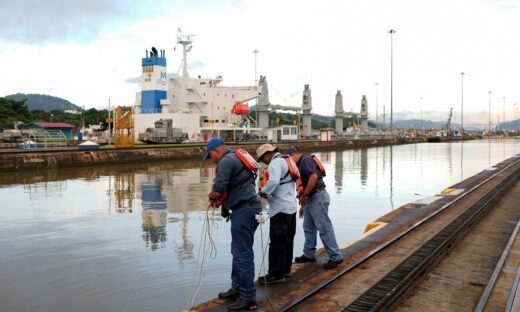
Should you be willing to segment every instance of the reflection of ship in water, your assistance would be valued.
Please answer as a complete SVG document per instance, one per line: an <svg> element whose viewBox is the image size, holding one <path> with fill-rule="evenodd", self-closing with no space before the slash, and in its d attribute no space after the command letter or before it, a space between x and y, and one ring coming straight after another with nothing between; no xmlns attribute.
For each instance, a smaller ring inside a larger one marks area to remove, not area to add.
<svg viewBox="0 0 520 312"><path fill-rule="evenodd" d="M159 178L155 177L154 181L145 181L140 184L142 205L142 219L143 239L146 243L147 248L150 248L152 251L165 246L164 244L167 238L166 234L167 214L167 210L166 199L161 193L163 181Z"/></svg>
<svg viewBox="0 0 520 312"><path fill-rule="evenodd" d="M172 238L176 254L181 265L186 260L194 259L193 250L194 246L189 235L188 225L190 220L190 212L204 211L207 204L207 195L210 190L214 169L206 167L170 170L160 167L149 166L145 172L140 172L135 175L137 196L141 193L144 238L153 250L164 246L157 244L166 242L166 223L176 223L180 228L181 235Z"/></svg>

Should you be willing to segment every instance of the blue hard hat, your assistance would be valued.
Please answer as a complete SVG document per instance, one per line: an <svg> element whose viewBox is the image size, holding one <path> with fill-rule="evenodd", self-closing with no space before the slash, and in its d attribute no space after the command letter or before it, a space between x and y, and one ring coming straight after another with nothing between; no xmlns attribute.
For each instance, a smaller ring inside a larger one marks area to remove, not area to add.
<svg viewBox="0 0 520 312"><path fill-rule="evenodd" d="M214 149L222 145L224 145L224 141L221 139L217 137L213 138L211 138L208 142L206 146L206 150L204 155L203 157L204 159L208 159L209 153Z"/></svg>
<svg viewBox="0 0 520 312"><path fill-rule="evenodd" d="M285 152L288 156L289 155L293 154L298 153L298 149L296 147L290 146L292 147L287 148Z"/></svg>

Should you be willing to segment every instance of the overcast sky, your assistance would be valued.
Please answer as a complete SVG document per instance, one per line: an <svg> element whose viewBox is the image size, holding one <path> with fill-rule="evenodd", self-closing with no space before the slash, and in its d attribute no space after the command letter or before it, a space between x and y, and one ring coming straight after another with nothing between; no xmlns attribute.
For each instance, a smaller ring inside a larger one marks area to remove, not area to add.
<svg viewBox="0 0 520 312"><path fill-rule="evenodd" d="M489 94L491 90L493 122L502 117L504 97L506 106L506 120L512 120L514 103L520 108L520 0L479 0L467 1L447 0L425 1L360 0L332 1L272 0L184 1L45 0L0 0L0 63L1 67L0 96L16 93L41 93L61 97L86 108L106 108L109 97L114 105L132 105L140 86L134 80L141 74L140 60L151 46L166 50L169 73L178 73L180 60L180 47L174 52L177 27L182 27L183 33L196 35L192 51L189 55L190 74L210 77L222 73L225 85L249 85L254 83L254 49L258 49L257 63L258 75L266 75L269 83L271 103L300 106L304 84L311 84L314 112L333 115L336 90L342 90L345 111L359 111L361 95L367 95L371 117L375 119L376 101L381 115L385 104L388 114L390 103L390 29L394 29L394 118L418 118L422 105L425 119L446 120L451 106L454 110L454 122L460 122L461 96L461 72L465 72L464 79L464 123L487 123Z"/></svg>

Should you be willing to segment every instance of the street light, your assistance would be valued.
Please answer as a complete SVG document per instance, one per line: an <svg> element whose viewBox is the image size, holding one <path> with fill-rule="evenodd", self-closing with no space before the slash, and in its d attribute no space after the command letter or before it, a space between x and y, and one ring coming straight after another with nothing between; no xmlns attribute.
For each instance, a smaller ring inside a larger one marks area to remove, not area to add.
<svg viewBox="0 0 520 312"><path fill-rule="evenodd" d="M390 34L391 40L391 67L390 92L390 124L391 134L393 134L393 36L396 32L396 30L392 29L391 29L387 32Z"/></svg>
<svg viewBox="0 0 520 312"><path fill-rule="evenodd" d="M257 54L260 52L256 49L252 51L254 55L255 67L255 75L254 79L255 85L258 85L257 74ZM258 97L257 97L255 102L256 102L255 106L256 118L257 128L258 126Z"/></svg>
<svg viewBox="0 0 520 312"><path fill-rule="evenodd" d="M377 129L378 121L378 87L379 83L375 83L376 91L376 127Z"/></svg>
<svg viewBox="0 0 520 312"><path fill-rule="evenodd" d="M423 127L423 116L422 101L423 98L421 97L419 98L420 108L420 124L422 132L424 130Z"/></svg>
<svg viewBox="0 0 520 312"><path fill-rule="evenodd" d="M51 112L50 117L50 121L52 124L53 120L53 115Z"/></svg>
<svg viewBox="0 0 520 312"><path fill-rule="evenodd" d="M506 99L504 95L503 98L503 127L502 127L504 131L505 129L505 121L506 123L505 116L505 99Z"/></svg>
<svg viewBox="0 0 520 312"><path fill-rule="evenodd" d="M460 73L461 77L461 124L460 128L461 136L463 135L463 128L464 130L463 123L463 108L464 90L464 77L465 73L463 72Z"/></svg>
<svg viewBox="0 0 520 312"><path fill-rule="evenodd" d="M488 91L489 97L489 113L488 130L488 134L489 136L491 132L490 128L491 130L491 97L492 91Z"/></svg>

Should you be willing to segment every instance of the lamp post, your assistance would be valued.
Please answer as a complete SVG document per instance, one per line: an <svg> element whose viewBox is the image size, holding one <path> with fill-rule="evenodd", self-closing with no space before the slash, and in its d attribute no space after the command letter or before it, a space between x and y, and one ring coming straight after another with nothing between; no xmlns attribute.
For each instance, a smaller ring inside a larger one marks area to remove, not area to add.
<svg viewBox="0 0 520 312"><path fill-rule="evenodd" d="M252 51L254 55L255 67L255 75L254 79L255 85L258 85L257 74L257 54L260 52L256 49ZM258 97L257 97L255 102L256 102L255 106L256 118L257 128L258 126Z"/></svg>
<svg viewBox="0 0 520 312"><path fill-rule="evenodd" d="M425 130L423 128L423 117L422 100L424 98L420 97L419 99L420 107L420 125L421 131Z"/></svg>
<svg viewBox="0 0 520 312"><path fill-rule="evenodd" d="M53 115L51 112L50 117L50 121L52 124L53 120Z"/></svg>
<svg viewBox="0 0 520 312"><path fill-rule="evenodd" d="M393 36L396 32L396 30L392 29L391 28L388 32L390 35L391 43L390 52L391 56L390 61L391 65L390 82L390 128L392 136L393 134Z"/></svg>
<svg viewBox="0 0 520 312"><path fill-rule="evenodd" d="M463 115L464 91L464 77L465 73L463 72L460 73L461 77L461 124L460 128L461 136L463 136L463 128L464 130L463 123Z"/></svg>
<svg viewBox="0 0 520 312"><path fill-rule="evenodd" d="M378 119L378 87L379 83L375 83L376 91L376 127L377 129Z"/></svg>
<svg viewBox="0 0 520 312"><path fill-rule="evenodd" d="M503 125L502 130L505 130L505 121L506 123L505 116L505 99L506 99L504 95L503 98L503 118L502 122L503 120Z"/></svg>
<svg viewBox="0 0 520 312"><path fill-rule="evenodd" d="M491 129L490 131L491 127L491 97L492 91L488 91L489 97L489 112L488 129L488 135L492 134L491 133Z"/></svg>
<svg viewBox="0 0 520 312"><path fill-rule="evenodd" d="M513 121L512 126L514 130L514 126L516 122L517 116L516 109L517 111L516 103L517 105L516 101L514 104L513 102Z"/></svg>

